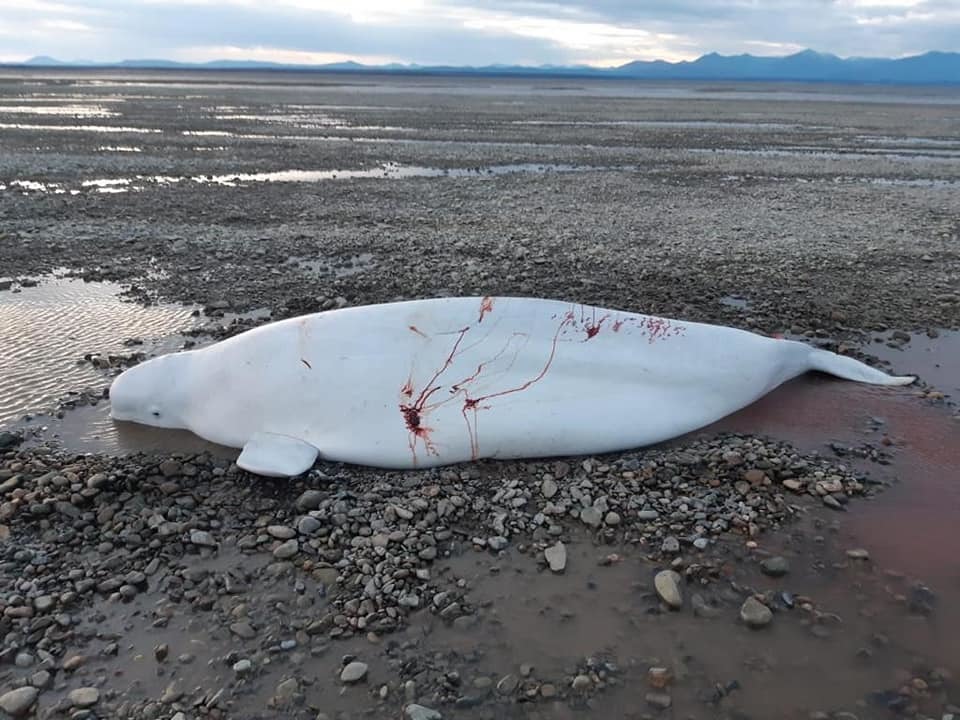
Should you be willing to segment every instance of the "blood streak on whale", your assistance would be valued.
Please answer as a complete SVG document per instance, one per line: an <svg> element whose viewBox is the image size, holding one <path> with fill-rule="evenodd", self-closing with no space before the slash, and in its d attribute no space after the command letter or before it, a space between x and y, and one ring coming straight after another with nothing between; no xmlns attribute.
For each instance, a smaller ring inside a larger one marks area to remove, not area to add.
<svg viewBox="0 0 960 720"><path fill-rule="evenodd" d="M482 322L485 314L492 312L493 308L493 298L489 296L485 296L481 301L479 313L478 323Z"/></svg>

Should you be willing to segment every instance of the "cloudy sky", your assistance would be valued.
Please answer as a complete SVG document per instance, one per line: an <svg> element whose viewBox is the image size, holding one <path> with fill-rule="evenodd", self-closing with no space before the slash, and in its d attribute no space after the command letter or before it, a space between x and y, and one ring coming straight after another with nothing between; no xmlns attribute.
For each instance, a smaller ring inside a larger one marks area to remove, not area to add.
<svg viewBox="0 0 960 720"><path fill-rule="evenodd" d="M845 56L904 56L933 49L960 51L960 0L0 0L0 61L16 61L43 54L71 60L109 61L130 58L165 58L178 60L251 59L314 63L351 59L369 63L391 62L470 65L498 63L614 65L636 59L693 59L706 52L781 55L808 47Z"/></svg>

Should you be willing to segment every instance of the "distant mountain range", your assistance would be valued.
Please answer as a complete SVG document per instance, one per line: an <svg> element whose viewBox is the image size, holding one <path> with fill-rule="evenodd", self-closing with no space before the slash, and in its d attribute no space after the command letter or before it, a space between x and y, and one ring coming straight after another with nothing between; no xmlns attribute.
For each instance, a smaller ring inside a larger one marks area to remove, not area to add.
<svg viewBox="0 0 960 720"><path fill-rule="evenodd" d="M304 65L251 61L222 60L203 63L187 63L158 59L126 60L114 63L99 63L83 61L65 62L44 55L13 66L30 67L146 69L302 71L374 73L547 76L655 79L788 81L855 83L938 84L960 84L960 52L930 52L920 55L896 59L884 58L841 58L835 55L805 50L791 55L775 57L745 54L730 56L711 53L692 61L634 61L611 69L586 66L541 66L491 65L479 67L459 66L425 66L409 64L368 65L352 62L312 65Z"/></svg>

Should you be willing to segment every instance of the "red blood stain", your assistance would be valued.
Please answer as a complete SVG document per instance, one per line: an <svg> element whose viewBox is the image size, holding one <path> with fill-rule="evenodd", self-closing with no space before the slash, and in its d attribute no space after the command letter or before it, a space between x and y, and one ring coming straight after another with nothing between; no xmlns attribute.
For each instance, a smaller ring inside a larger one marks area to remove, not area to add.
<svg viewBox="0 0 960 720"><path fill-rule="evenodd" d="M412 397L413 393L412 378L408 378L407 382L403 385L400 392L407 397Z"/></svg>
<svg viewBox="0 0 960 720"><path fill-rule="evenodd" d="M619 332L625 321L622 319L618 319L613 323L612 328L615 333L619 333Z"/></svg>
<svg viewBox="0 0 960 720"><path fill-rule="evenodd" d="M485 296L481 301L480 309L479 314L478 323L482 322L485 314L492 312L493 308L493 298L489 296Z"/></svg>
<svg viewBox="0 0 960 720"><path fill-rule="evenodd" d="M603 322L608 319L609 315L605 315L598 321L594 318L585 324L584 328L586 335L585 342L596 336L600 332Z"/></svg>
<svg viewBox="0 0 960 720"><path fill-rule="evenodd" d="M419 335L424 338L425 338L429 337L414 325L411 325L407 327L411 331Z"/></svg>
<svg viewBox="0 0 960 720"><path fill-rule="evenodd" d="M308 369L312 369L312 365L306 360L307 359L301 358L301 361Z"/></svg>

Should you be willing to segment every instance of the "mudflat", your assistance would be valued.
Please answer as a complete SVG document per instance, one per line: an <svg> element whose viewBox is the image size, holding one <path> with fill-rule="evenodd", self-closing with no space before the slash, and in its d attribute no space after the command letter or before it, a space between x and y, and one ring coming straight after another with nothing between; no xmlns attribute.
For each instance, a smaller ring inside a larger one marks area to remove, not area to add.
<svg viewBox="0 0 960 720"><path fill-rule="evenodd" d="M799 718L952 717L960 704L960 470L960 93L958 89L291 73L2 71L0 85L0 709L11 716L153 718ZM104 391L115 373L148 355L211 342L273 319L350 305L443 295L531 295L785 334L921 379L910 389L878 389L811 376L795 380L741 413L665 446L600 457L481 463L401 474L328 463L291 482L266 481L236 470L234 452L187 436L112 424Z"/></svg>

